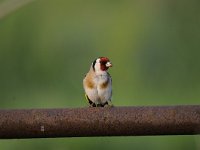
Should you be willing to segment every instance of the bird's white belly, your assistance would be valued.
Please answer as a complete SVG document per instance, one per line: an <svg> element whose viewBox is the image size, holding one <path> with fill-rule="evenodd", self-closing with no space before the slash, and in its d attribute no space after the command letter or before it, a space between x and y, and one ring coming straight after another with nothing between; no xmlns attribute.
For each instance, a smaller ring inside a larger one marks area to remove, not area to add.
<svg viewBox="0 0 200 150"><path fill-rule="evenodd" d="M97 104L100 103L100 99L98 95L98 92L96 88L92 89L86 89L86 93L90 100L95 103Z"/></svg>
<svg viewBox="0 0 200 150"><path fill-rule="evenodd" d="M111 100L111 96L112 90L110 86L108 84L108 87L104 89L102 89L100 88L102 87L98 88L98 94L101 100L101 103L105 103L106 101Z"/></svg>

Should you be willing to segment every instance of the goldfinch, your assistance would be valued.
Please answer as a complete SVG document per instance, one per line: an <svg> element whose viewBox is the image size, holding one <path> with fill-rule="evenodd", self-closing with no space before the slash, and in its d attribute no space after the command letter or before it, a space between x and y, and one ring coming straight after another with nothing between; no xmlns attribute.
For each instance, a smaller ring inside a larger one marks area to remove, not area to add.
<svg viewBox="0 0 200 150"><path fill-rule="evenodd" d="M92 64L89 71L83 80L83 85L85 92L86 99L87 99L91 107L97 107L112 106L111 102L112 92L112 79L109 73L107 72L109 67L112 67L112 64L108 58L104 57L100 57L96 59L95 59Z"/></svg>

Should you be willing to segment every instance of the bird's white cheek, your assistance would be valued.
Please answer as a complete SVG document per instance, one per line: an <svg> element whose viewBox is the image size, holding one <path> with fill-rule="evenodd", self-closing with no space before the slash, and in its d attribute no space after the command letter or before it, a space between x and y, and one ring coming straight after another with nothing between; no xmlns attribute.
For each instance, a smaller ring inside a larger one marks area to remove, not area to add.
<svg viewBox="0 0 200 150"><path fill-rule="evenodd" d="M98 71L100 68L100 63L98 62L96 62L95 67L95 71Z"/></svg>

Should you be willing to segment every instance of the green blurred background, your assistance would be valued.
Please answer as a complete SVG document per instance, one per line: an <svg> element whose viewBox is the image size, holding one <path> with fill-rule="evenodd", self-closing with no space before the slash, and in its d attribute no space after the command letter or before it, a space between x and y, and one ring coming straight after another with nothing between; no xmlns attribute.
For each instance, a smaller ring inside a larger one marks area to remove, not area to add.
<svg viewBox="0 0 200 150"><path fill-rule="evenodd" d="M84 99L84 93L82 87L82 80L92 61L99 56L108 56L114 65L110 70L113 80L113 103L117 106L165 105L196 104L200 104L200 53L199 49L200 45L200 0L188 0L177 1L171 0L162 1L154 0L135 0L131 1L125 0L97 0L93 1L73 0L36 0L29 4L22 7L11 10L6 14L5 12L17 4L11 0L0 0L0 21L0 109L7 109L36 108L55 108L78 107L86 107L87 103ZM43 139L25 140L0 140L0 150L16 150L25 149L34 150L36 149L41 150L46 149L51 150L92 149L114 149L118 150L125 149L134 149L141 150L145 149L154 150L160 149L165 150L200 150L200 136L160 136L152 137L120 137L76 138ZM3 5L9 3L8 7Z"/></svg>

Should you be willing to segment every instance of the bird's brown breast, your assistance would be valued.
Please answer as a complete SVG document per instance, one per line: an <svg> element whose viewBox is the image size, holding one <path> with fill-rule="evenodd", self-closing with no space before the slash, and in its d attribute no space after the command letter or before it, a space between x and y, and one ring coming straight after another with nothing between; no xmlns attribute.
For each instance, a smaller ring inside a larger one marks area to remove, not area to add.
<svg viewBox="0 0 200 150"><path fill-rule="evenodd" d="M91 80L86 80L86 84L88 88L93 89L94 87L94 82Z"/></svg>
<svg viewBox="0 0 200 150"><path fill-rule="evenodd" d="M94 87L94 82L92 78L93 78L92 74L88 74L85 79L85 83L88 88L93 89Z"/></svg>
<svg viewBox="0 0 200 150"><path fill-rule="evenodd" d="M107 81L106 81L100 85L101 89L103 89L107 88L109 81L108 79Z"/></svg>

